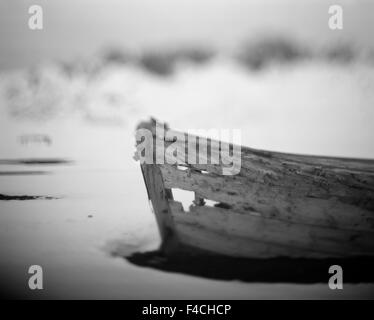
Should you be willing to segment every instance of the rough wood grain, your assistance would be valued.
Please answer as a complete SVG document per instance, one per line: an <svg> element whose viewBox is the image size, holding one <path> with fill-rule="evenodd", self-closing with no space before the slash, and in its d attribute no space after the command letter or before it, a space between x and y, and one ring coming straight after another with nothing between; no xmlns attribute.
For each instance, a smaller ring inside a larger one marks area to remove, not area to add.
<svg viewBox="0 0 374 320"><path fill-rule="evenodd" d="M359 200L357 205L347 202L339 196L327 195L315 188L313 195L307 188L298 188L292 189L278 185L272 186L258 182L253 182L241 176L217 176L210 174L204 174L194 171L180 171L177 167L169 165L159 165L166 188L178 188L195 192L199 197L225 203L229 205L238 212L245 214L250 214L254 212L261 216L291 222L356 230L374 230L373 212L369 211Z"/></svg>
<svg viewBox="0 0 374 320"><path fill-rule="evenodd" d="M165 188L160 170L157 165L149 164L142 164L141 168L144 180L146 185L148 196L151 202L162 240L161 248L165 251L173 250L176 245L177 240L176 237L173 219L168 201L173 199L172 193L169 189Z"/></svg>
<svg viewBox="0 0 374 320"><path fill-rule="evenodd" d="M153 146L162 143L164 147L164 163L160 163L142 166L146 182L159 224L161 235L165 234L164 228L174 230L180 242L224 254L253 257L272 257L277 255L311 257L374 255L373 239L374 229L374 160L364 159L352 159L288 154L241 147L241 170L236 176L222 175L223 169L228 167L229 156L225 158L219 151L225 146L217 141L193 136L198 146L197 152L202 151L193 163L188 156L188 148L194 147L194 143L189 143L187 134L169 130L167 138L153 134ZM172 187L195 192L195 200L190 212L186 213L178 202L172 201L171 191ZM214 200L227 209L213 208L204 206L204 199ZM177 148L184 151L178 154L169 151ZM184 141L176 140L175 137L185 137ZM173 165L167 164L176 159L177 163Z"/></svg>
<svg viewBox="0 0 374 320"><path fill-rule="evenodd" d="M272 247L272 254L276 255L280 255L285 247L289 249L293 247L293 256L298 257L306 257L313 253L313 256L328 257L326 256L354 256L369 255L374 252L374 232L364 232L332 229L315 226L310 226L276 220L253 215L245 215L237 213L233 210L202 206L191 206L189 212L184 212L179 203L174 201L169 201L172 213L176 226L186 226L199 229L203 235L205 231L210 234L215 233L225 237L232 242L248 240L248 242L262 243L264 247L268 246ZM278 250L280 246L283 250Z"/></svg>

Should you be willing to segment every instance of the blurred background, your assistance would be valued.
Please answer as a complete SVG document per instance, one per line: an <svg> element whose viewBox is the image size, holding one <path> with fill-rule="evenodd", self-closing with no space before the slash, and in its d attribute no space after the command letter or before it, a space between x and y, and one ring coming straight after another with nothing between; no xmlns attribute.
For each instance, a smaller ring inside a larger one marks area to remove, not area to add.
<svg viewBox="0 0 374 320"><path fill-rule="evenodd" d="M103 49L114 46L127 52L138 53L148 49L184 46L207 46L222 50L236 49L246 41L261 38L266 35L271 36L286 36L314 48L330 45L342 41L361 46L373 48L374 41L369 32L373 27L373 19L374 3L369 0L339 0L328 3L323 0L284 0L280 1L270 0L195 0L185 1L163 0L109 0L104 2L99 0L34 1L24 0L13 1L5 0L0 3L1 20L0 24L1 50L0 65L2 69L16 68L34 65L47 60L60 59L65 60L94 54ZM342 5L344 9L344 32L332 32L327 28L328 6L335 4ZM33 32L28 28L27 21L29 16L28 9L31 4L41 5L44 11L44 28L42 32Z"/></svg>
<svg viewBox="0 0 374 320"><path fill-rule="evenodd" d="M256 148L299 153L351 157L374 158L374 41L371 32L374 26L374 0L337 0L332 3L322 0L66 0L1 0L0 6L0 287L4 296L35 298L205 298L209 299L292 298L346 298L373 297L373 283L347 284L339 295L328 287L323 279L318 284L271 283L212 280L173 272L168 273L135 266L124 259L132 254L157 248L160 241L155 220L149 205L139 166L134 160L134 130L138 122L153 116L177 129L241 129L243 145ZM45 289L37 292L27 289L28 267L34 264L41 265L46 274ZM28 28L29 7L36 4L43 8L43 30L32 30ZM343 30L330 30L328 7L333 4L343 7Z"/></svg>

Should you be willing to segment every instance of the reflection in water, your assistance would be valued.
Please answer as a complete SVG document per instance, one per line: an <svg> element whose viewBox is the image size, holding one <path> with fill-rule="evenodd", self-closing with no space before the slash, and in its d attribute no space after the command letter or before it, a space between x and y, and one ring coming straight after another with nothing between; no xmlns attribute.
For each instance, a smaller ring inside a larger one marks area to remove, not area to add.
<svg viewBox="0 0 374 320"><path fill-rule="evenodd" d="M73 162L65 159L55 158L37 158L15 159L10 159L0 159L0 165L9 166L36 166L63 165L70 164ZM6 201L15 200L19 201L32 200L54 200L60 198L50 196L30 195L17 195L1 194L0 192L0 201ZM51 171L39 170L25 170L6 170L0 171L0 176L39 176L53 173Z"/></svg>
<svg viewBox="0 0 374 320"><path fill-rule="evenodd" d="M31 158L29 159L0 159L0 165L63 165L70 164L73 162L72 161L64 159L56 158Z"/></svg>
<svg viewBox="0 0 374 320"><path fill-rule="evenodd" d="M20 201L31 200L54 200L59 198L48 196L38 196L20 195L10 195L0 194L0 201L5 201L16 200Z"/></svg>
<svg viewBox="0 0 374 320"><path fill-rule="evenodd" d="M155 251L133 253L131 256L125 257L127 261L138 266L152 268L163 271L179 273L212 279L223 280L237 280L245 282L288 283L327 283L331 276L328 272L330 266L335 265L340 265L343 269L344 283L374 283L374 257L340 258L317 259L293 258L284 258L258 259L236 258L226 257L203 252L198 252L190 253L182 252L170 255L165 254L159 250Z"/></svg>
<svg viewBox="0 0 374 320"><path fill-rule="evenodd" d="M29 171L22 170L24 171L0 171L0 176L11 176L28 175L41 175L48 174L51 172L45 171Z"/></svg>

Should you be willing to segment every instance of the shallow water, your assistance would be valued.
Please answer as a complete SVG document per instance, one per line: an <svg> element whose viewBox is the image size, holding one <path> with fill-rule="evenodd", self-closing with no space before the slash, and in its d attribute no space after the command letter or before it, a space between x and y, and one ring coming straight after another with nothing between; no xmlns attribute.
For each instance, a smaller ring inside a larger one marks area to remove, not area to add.
<svg viewBox="0 0 374 320"><path fill-rule="evenodd" d="M229 63L215 62L200 69L187 67L170 79L160 79L129 68L109 69L92 83L77 79L68 81L56 71L50 70L48 77L52 87L61 86L65 93L63 100L43 99L43 94L30 95L28 99L33 117L41 104L58 101L57 116L47 119L37 119L10 115L9 108L28 111L20 97L9 100L4 93L13 77L18 81L22 75L1 77L1 99L0 172L8 173L0 175L0 194L7 199L0 199L0 286L3 294L33 298L171 298L189 299L208 298L214 299L298 298L373 298L374 288L370 274L360 277L348 275L342 291L328 289L328 269L321 281L297 281L282 276L283 265L274 263L275 280L269 281L258 271L263 267L256 263L249 281L234 275L230 277L208 277L187 270L171 268L156 253L156 265L140 264L139 252L153 252L158 249L160 241L154 216L151 212L139 166L133 159L134 147L133 131L137 122L152 115L169 122L171 126L182 129L191 128L231 127L243 129L243 144L254 147L292 152L374 158L373 133L374 71L359 65L349 67L300 65L288 70L276 69L255 76L241 71ZM34 264L42 265L44 272L44 290L36 292L27 289L28 267ZM108 92L120 95L125 102L117 109L101 98ZM32 139L26 144L19 139L25 136L49 136L48 140ZM215 267L213 263L204 261L207 269ZM82 99L76 102L78 92Z"/></svg>

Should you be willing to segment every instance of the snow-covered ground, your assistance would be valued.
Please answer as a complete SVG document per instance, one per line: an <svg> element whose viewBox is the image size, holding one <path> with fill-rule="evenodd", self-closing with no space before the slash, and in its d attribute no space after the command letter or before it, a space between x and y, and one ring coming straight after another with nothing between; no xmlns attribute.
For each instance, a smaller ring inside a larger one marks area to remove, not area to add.
<svg viewBox="0 0 374 320"><path fill-rule="evenodd" d="M330 290L326 284L307 285L246 283L235 281L218 281L136 267L121 257L139 251L155 249L159 242L157 227L149 206L139 166L133 159L134 147L133 131L137 123L152 116L167 122L175 129L190 129L229 128L242 130L242 144L257 148L291 152L337 156L374 158L374 66L360 61L347 64L306 61L287 66L275 65L259 72L251 72L229 59L218 57L203 65L181 64L173 75L166 77L157 76L133 65L104 65L94 72L77 71L70 74L63 71L59 65L50 64L30 70L11 71L0 73L0 186L0 195L53 197L57 199L45 199L0 201L0 286L10 294L35 298L244 298L340 298L373 297L374 284L345 285L341 292ZM42 265L44 272L44 290L35 292L27 289L28 267L34 264ZM4 161L6 159L65 159L62 163L25 165Z"/></svg>

